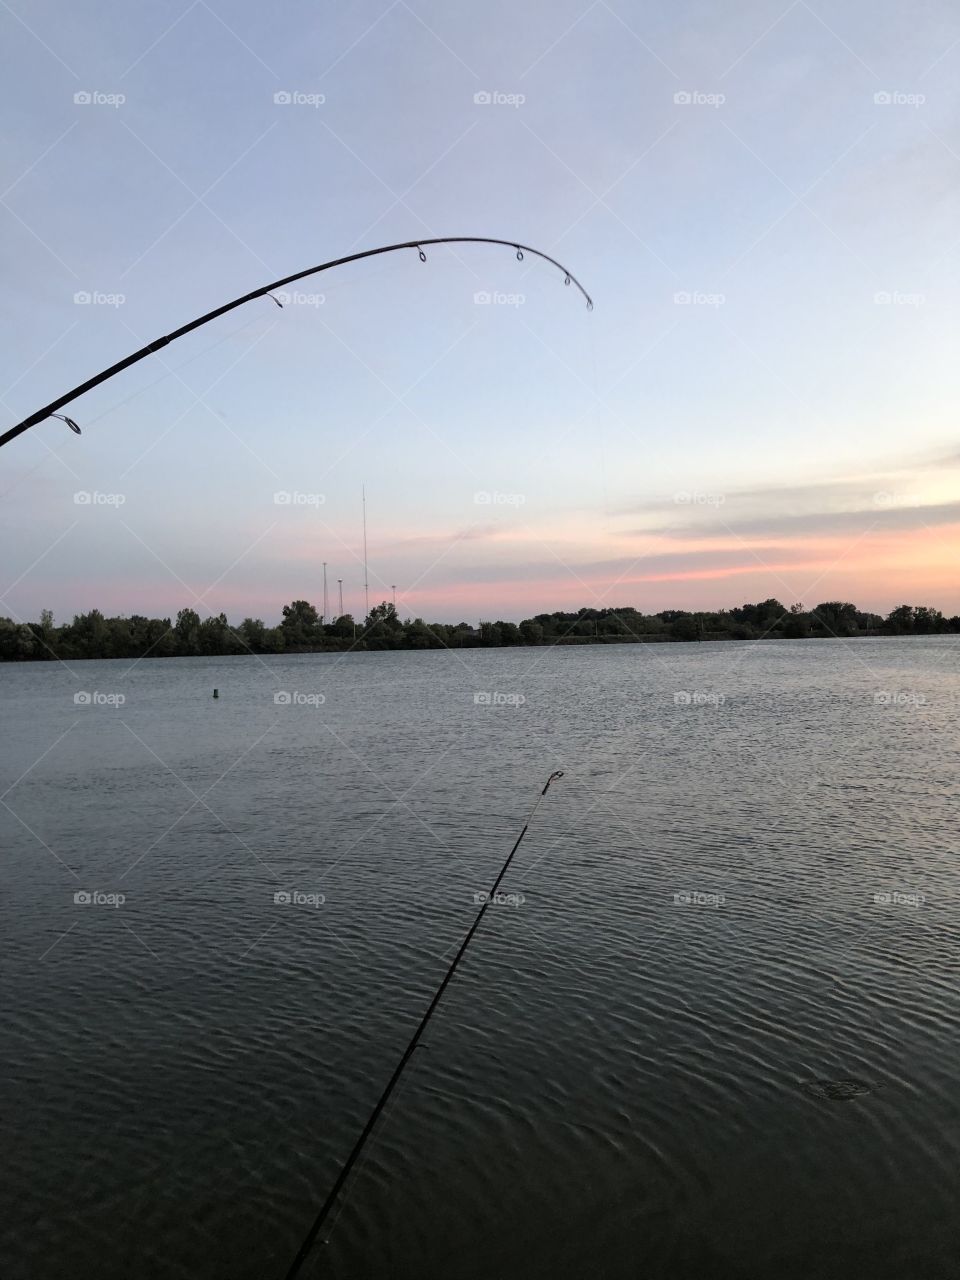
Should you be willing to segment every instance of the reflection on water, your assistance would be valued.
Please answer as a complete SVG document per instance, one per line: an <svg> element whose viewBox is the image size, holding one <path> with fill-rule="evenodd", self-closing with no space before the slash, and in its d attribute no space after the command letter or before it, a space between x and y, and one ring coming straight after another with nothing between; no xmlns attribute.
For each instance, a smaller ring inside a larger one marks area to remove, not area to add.
<svg viewBox="0 0 960 1280"><path fill-rule="evenodd" d="M956 888L957 650L949 639L679 645L87 663L0 667L5 729L0 755L0 838L3 850L4 1161L0 1181L3 1275L13 1277L281 1277L549 773L563 768L368 1150L306 1275L426 1277L945 1277L955 1272L960 1120L955 1074L958 1015Z"/></svg>

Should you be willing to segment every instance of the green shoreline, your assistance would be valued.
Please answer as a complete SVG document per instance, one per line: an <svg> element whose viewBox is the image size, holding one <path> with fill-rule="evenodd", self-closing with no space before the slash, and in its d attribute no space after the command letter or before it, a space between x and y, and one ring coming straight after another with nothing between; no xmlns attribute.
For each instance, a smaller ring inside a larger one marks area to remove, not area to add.
<svg viewBox="0 0 960 1280"><path fill-rule="evenodd" d="M518 624L504 621L454 624L428 623L421 618L402 620L390 603L376 604L362 624L348 614L324 624L311 603L300 599L283 608L283 622L270 628L250 617L233 627L222 613L203 619L192 609L181 610L175 620L137 615L107 618L98 609L74 617L73 621L56 627L52 613L44 610L38 623L0 617L0 661L34 661L191 656L274 655L293 653L439 649L738 640L872 637L960 633L960 616L947 617L932 607L900 605L886 617L861 611L849 602L824 602L809 611L796 604L789 609L773 599L714 612L665 611L645 616L632 607L539 614Z"/></svg>

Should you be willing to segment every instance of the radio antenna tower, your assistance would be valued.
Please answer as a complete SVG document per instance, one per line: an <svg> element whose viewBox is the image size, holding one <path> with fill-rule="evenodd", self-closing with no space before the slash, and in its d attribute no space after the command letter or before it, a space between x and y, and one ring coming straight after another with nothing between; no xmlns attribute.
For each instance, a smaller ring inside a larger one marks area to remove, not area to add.
<svg viewBox="0 0 960 1280"><path fill-rule="evenodd" d="M365 614L365 616L369 616L370 609L369 604L368 566L367 547L366 503L365 496L365 483L362 487L363 527L363 548L364 570Z"/></svg>

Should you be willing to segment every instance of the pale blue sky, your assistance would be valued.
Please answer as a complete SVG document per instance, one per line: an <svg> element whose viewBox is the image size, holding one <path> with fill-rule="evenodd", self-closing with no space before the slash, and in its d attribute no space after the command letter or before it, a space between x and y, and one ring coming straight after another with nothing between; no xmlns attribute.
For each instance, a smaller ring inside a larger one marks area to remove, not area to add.
<svg viewBox="0 0 960 1280"><path fill-rule="evenodd" d="M332 256L420 235L488 235L528 241L568 264L597 299L592 315L550 267L482 247L385 257L297 286L323 304L257 302L175 345L74 404L83 437L47 422L0 451L3 614L35 616L40 607L166 614L185 604L272 620L294 595L320 600L320 561L345 582L346 606L360 612L360 483L368 487L372 599L397 582L401 612L444 620L605 603L652 609L728 604L772 594L811 603L838 593L886 610L915 588L951 613L960 607L948 554L956 551L955 354L958 247L960 14L951 4L823 3L442 5L435 0L279 6L185 0L156 6L11 0L0 7L4 79L2 419L7 425L141 344L245 290ZM276 491L324 495L323 505L275 503ZM474 303L477 291L523 296L520 305ZM75 304L81 291L125 301ZM78 491L125 499L77 504ZM325 99L276 104L278 92ZM474 102L481 91L524 101ZM513 501L475 502L478 491Z"/></svg>

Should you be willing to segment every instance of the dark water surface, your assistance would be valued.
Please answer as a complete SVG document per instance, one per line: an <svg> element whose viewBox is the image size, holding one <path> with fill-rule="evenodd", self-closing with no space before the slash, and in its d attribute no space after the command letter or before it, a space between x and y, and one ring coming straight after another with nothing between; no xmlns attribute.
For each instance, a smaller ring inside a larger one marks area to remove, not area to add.
<svg viewBox="0 0 960 1280"><path fill-rule="evenodd" d="M6 1280L281 1278L468 925L549 772L562 768L503 888L524 901L491 908L305 1276L453 1278L949 1278L960 1268L960 1136L957 847L960 657L954 638L405 653L0 666L0 844L3 868L0 1271ZM477 705L475 693L523 695L520 705ZM123 895L126 901L74 902L76 894Z"/></svg>

